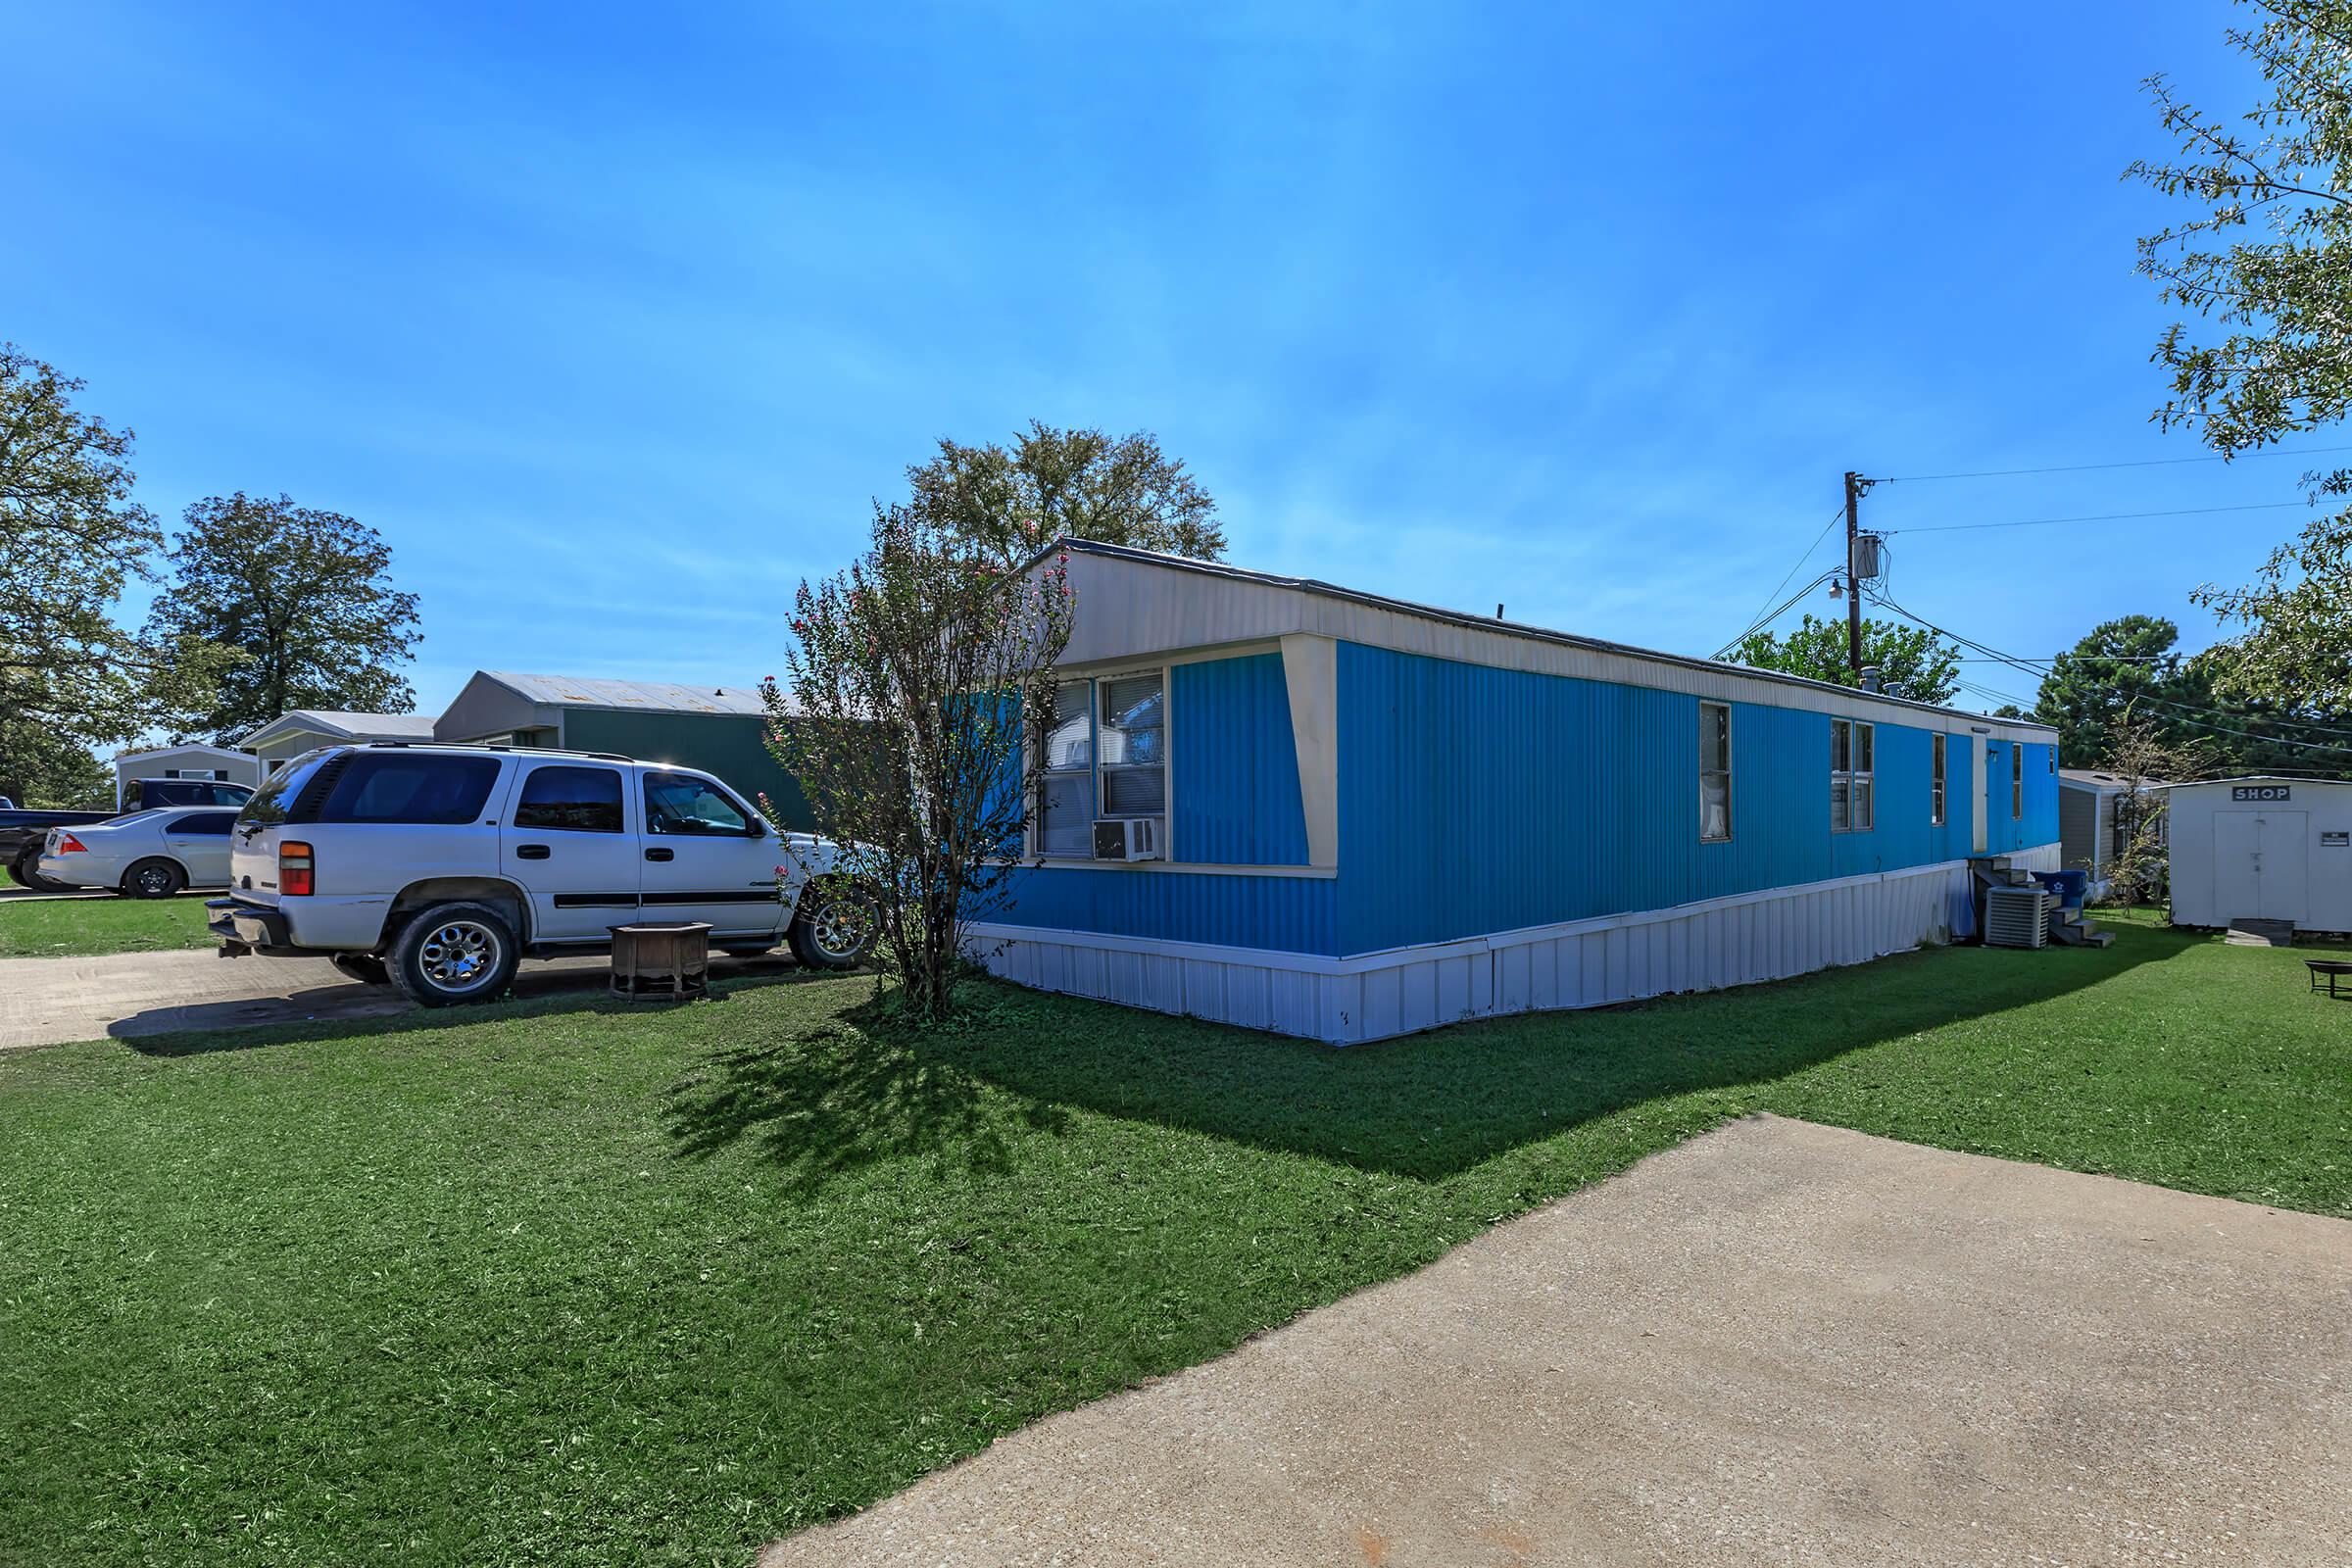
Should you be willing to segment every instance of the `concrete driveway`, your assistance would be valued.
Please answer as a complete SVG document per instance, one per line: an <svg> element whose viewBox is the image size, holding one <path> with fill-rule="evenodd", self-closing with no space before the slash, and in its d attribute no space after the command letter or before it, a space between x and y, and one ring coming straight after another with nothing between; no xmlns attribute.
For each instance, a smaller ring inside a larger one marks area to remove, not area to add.
<svg viewBox="0 0 2352 1568"><path fill-rule="evenodd" d="M325 959L223 958L207 949L74 957L0 959L0 1051L109 1036L126 1037L322 1018L357 1018L403 1012L410 1006L394 990L352 982ZM518 997L603 991L610 961L600 956L524 962L514 990ZM782 955L739 960L712 955L710 971L714 980L788 973L794 965Z"/></svg>
<svg viewBox="0 0 2352 1568"><path fill-rule="evenodd" d="M2330 1565L2352 1561L2352 1224L1911 1146L1778 1118L1749 1118L1463 1246L1426 1270L1317 1311L1212 1363L1038 1424L858 1516L771 1545L764 1565L1229 1564L1474 1568L1536 1564Z"/></svg>

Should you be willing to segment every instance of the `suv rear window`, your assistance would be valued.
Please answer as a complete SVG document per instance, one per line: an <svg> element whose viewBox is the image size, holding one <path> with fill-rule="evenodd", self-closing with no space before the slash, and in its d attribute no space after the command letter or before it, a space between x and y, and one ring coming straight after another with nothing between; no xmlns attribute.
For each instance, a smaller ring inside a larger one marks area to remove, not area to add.
<svg viewBox="0 0 2352 1568"><path fill-rule="evenodd" d="M365 822L453 825L476 820L501 768L498 759L485 757L370 752L351 756L314 819L323 822Z"/></svg>

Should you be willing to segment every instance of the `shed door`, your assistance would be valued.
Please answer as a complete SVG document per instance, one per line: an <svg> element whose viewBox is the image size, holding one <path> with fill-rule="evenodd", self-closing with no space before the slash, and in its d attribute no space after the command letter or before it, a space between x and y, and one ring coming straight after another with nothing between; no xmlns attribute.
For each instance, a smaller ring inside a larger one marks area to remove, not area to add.
<svg viewBox="0 0 2352 1568"><path fill-rule="evenodd" d="M2297 811L2221 811L2214 814L2214 880L2217 919L2226 921L2248 916L2300 922L2308 918L2306 813Z"/></svg>

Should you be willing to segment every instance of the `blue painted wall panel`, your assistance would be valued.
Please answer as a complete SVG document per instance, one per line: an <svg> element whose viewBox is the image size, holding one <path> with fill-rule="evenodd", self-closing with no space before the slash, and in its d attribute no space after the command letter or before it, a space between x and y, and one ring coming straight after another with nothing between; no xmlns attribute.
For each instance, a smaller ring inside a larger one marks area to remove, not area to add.
<svg viewBox="0 0 2352 1568"><path fill-rule="evenodd" d="M1009 885L1011 906L982 917L1008 924L1078 930L1157 940L1332 955L1337 954L1336 879L1061 867L1050 865L1014 870Z"/></svg>
<svg viewBox="0 0 2352 1568"><path fill-rule="evenodd" d="M1171 817L1168 850L1171 859L1185 862L1252 865L1305 865L1308 860L1307 838L1283 662L1278 653L1175 665L1171 671Z"/></svg>
<svg viewBox="0 0 2352 1568"><path fill-rule="evenodd" d="M1964 736L1948 741L1946 824L1931 824L1931 732L1883 721L1876 725L1874 827L1858 833L1831 829L1830 716L1744 703L1733 704L1734 823L1730 842L1700 844L1697 831L1697 698L1661 691L1471 665L1343 643L1339 649L1341 952L1349 954L1687 903L1696 900L1963 858L1971 852L1970 749ZM2029 748L2026 813L2011 815L2004 748L1987 820L1990 852L2056 842L2056 805L2043 747Z"/></svg>

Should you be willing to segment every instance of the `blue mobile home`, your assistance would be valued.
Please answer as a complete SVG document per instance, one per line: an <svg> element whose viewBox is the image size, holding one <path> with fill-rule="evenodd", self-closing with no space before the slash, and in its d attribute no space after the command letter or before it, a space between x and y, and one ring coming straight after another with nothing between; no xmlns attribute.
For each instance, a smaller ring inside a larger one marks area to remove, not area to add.
<svg viewBox="0 0 2352 1568"><path fill-rule="evenodd" d="M1969 929L1971 856L2005 855L2029 869L2059 866L2054 731L1786 676L1453 613L1312 582L1072 540L1064 546L1078 609L1056 709L1044 736L1029 856L1012 877L1012 903L973 934L989 966L1026 984L1341 1043L1367 1041L1471 1017L1577 1006L1778 978L1938 942ZM1100 821L1147 821L1148 859L1098 858Z"/></svg>

